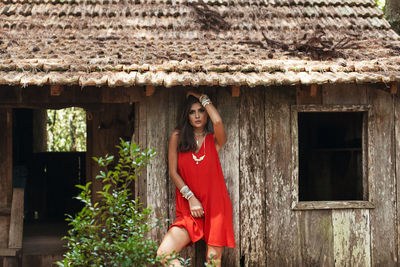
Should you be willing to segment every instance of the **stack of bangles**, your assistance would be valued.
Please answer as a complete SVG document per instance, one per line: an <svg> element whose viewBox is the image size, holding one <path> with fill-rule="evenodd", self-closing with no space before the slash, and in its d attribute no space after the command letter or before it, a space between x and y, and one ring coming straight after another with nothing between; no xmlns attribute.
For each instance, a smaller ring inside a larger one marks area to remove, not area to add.
<svg viewBox="0 0 400 267"><path fill-rule="evenodd" d="M212 103L208 96L206 94L202 94L199 98L200 101L203 107L205 107L207 105Z"/></svg>
<svg viewBox="0 0 400 267"><path fill-rule="evenodd" d="M180 192L185 199L188 200L192 197L194 196L193 192L191 191L187 185L186 185L182 187L180 191Z"/></svg>

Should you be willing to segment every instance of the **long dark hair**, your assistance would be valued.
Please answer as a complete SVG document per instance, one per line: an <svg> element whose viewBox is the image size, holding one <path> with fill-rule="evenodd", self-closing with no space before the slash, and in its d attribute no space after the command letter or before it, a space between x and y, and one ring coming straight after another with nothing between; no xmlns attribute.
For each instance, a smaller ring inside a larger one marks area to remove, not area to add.
<svg viewBox="0 0 400 267"><path fill-rule="evenodd" d="M196 97L190 95L187 99L177 127L176 128L179 132L178 151L181 152L196 151L197 147L195 142L193 126L189 123L189 113L193 104L196 103L200 103ZM210 121L209 117L205 126L205 129L207 133L213 132L213 128L211 120Z"/></svg>

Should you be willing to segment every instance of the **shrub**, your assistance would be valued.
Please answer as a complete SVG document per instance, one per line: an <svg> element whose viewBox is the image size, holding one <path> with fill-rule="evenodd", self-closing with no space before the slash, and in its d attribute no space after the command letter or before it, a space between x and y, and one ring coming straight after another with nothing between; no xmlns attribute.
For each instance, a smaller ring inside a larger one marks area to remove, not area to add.
<svg viewBox="0 0 400 267"><path fill-rule="evenodd" d="M76 198L83 202L84 206L75 216L67 215L67 220L71 228L68 232L68 235L63 238L67 240L67 250L62 261L56 263L60 266L108 266L116 266L120 267L129 266L143 266L149 264L154 264L158 262L156 255L157 246L155 242L148 237L148 233L155 225L150 220L151 209L142 207L138 199L133 200L131 185L155 154L153 150L142 151L135 143L126 142L121 139L120 145L117 146L119 153L119 158L114 160L114 156L107 156L94 159L102 169L96 178L101 180L104 188L99 192L101 204L92 202L92 192L90 188L91 183L76 186L82 190Z"/></svg>

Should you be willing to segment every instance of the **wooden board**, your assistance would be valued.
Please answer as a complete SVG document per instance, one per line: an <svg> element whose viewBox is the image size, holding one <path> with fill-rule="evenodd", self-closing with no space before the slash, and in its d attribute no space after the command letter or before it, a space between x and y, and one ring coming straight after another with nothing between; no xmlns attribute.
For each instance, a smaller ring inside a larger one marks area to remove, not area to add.
<svg viewBox="0 0 400 267"><path fill-rule="evenodd" d="M6 208L11 207L12 189L12 109L0 109L0 129L3 129L0 132L0 193L0 206ZM0 216L0 248L7 248L8 244L9 226L10 218L7 214L7 216Z"/></svg>
<svg viewBox="0 0 400 267"><path fill-rule="evenodd" d="M400 191L399 187L400 183L400 99L397 95L394 98L394 112L395 116L394 121L394 145L395 153L396 169L395 171L396 175L397 201L399 201L400 199ZM397 207L396 220L397 224L396 228L397 232L397 250L398 250L397 254L398 260L400 257L400 221L399 223L400 217L400 207L399 203L397 203Z"/></svg>
<svg viewBox="0 0 400 267"><path fill-rule="evenodd" d="M12 188L12 109L0 109L0 129L2 129L0 132L0 188L0 206L11 206Z"/></svg>
<svg viewBox="0 0 400 267"><path fill-rule="evenodd" d="M217 103L217 107L219 111L223 121L227 135L227 142L219 154L221 164L228 190L232 202L233 214L233 222L236 245L236 249L230 248L225 248L222 260L222 266L230 267L239 266L240 262L240 223L239 190L239 186L240 182L239 177L239 112L240 97L232 97L230 88L221 88L217 90L217 95L216 99Z"/></svg>
<svg viewBox="0 0 400 267"><path fill-rule="evenodd" d="M239 165L240 171L239 175L240 185L240 215L241 229L240 238L241 256L245 266L266 266L265 225L265 144L264 133L265 129L264 118L264 105L265 93L264 88L243 88L240 99L240 107L239 116L240 126L239 135L240 145L239 152L240 156Z"/></svg>
<svg viewBox="0 0 400 267"><path fill-rule="evenodd" d="M46 152L47 148L47 110L45 109L35 109L37 110L33 110L33 153L42 152Z"/></svg>
<svg viewBox="0 0 400 267"><path fill-rule="evenodd" d="M302 211L298 213L298 237L299 253L298 257L300 262L299 266L334 266L334 249L332 219L332 215L331 210L321 211Z"/></svg>
<svg viewBox="0 0 400 267"><path fill-rule="evenodd" d="M93 116L92 120L88 124L88 143L92 143L88 147L89 151L87 157L87 165L90 165L89 170L90 171L87 176L87 181L92 181L93 198L94 202L99 200L99 195L95 193L102 189L102 185L101 180L95 178L98 174L100 170L97 163L91 157L103 157L107 154L112 155L117 155L118 152L116 147L119 143L121 137L125 140L130 140L132 135L133 123L130 117L133 107L129 104L104 104L102 110L91 112Z"/></svg>
<svg viewBox="0 0 400 267"><path fill-rule="evenodd" d="M343 105L350 104L354 105L355 104L367 104L368 100L367 95L367 85L351 84L327 84L322 86L322 99L323 103L328 105L333 104L339 104Z"/></svg>
<svg viewBox="0 0 400 267"><path fill-rule="evenodd" d="M266 181L265 185L266 203L265 229L266 233L267 261L267 266L297 266L297 261L296 257L297 251L296 237L297 233L297 213L291 210L292 199L291 196L291 175L292 161L291 142L290 105L295 104L296 98L295 91L293 88L271 87L266 89L265 104L265 138L266 148L265 159Z"/></svg>
<svg viewBox="0 0 400 267"><path fill-rule="evenodd" d="M150 97L146 98L146 108L147 128L146 132L147 144L146 143L147 148L154 149L156 150L156 156L151 160L150 164L147 168L147 206L152 208L154 218L156 218L164 221L162 224L163 228L155 228L152 232L152 237L157 240L161 240L166 232L168 225L165 221L168 217L168 194L167 190L168 180L167 159L168 137L168 90L158 90Z"/></svg>
<svg viewBox="0 0 400 267"><path fill-rule="evenodd" d="M322 90L321 86L317 86L317 88L314 95L311 94L311 86L300 85L302 86L297 86L296 91L296 102L298 105L307 104L321 104L322 102Z"/></svg>
<svg viewBox="0 0 400 267"><path fill-rule="evenodd" d="M369 164L368 168L369 176L375 177L375 204L376 208L370 211L371 222L372 262L371 266L395 266L398 261L397 255L398 251L397 237L396 200L396 186L395 171L393 162L395 161L393 140L394 136L394 120L393 99L389 92L372 89L368 91L369 104L372 106L371 139L369 143Z"/></svg>
<svg viewBox="0 0 400 267"><path fill-rule="evenodd" d="M141 149L145 149L147 145L147 140L146 133L147 129L146 118L146 102L135 103L135 131L134 129L135 139L136 143L139 145ZM147 203L147 168L145 168L135 182L135 197L139 199L140 202L143 202L146 207Z"/></svg>
<svg viewBox="0 0 400 267"><path fill-rule="evenodd" d="M13 192L11 212L9 237L8 248L22 248L23 230L24 203L24 188L14 188Z"/></svg>
<svg viewBox="0 0 400 267"><path fill-rule="evenodd" d="M369 210L358 209L356 210L333 210L332 213L333 235L334 243L334 254L335 266L360 266L367 267L371 266L371 258L370 221Z"/></svg>
<svg viewBox="0 0 400 267"><path fill-rule="evenodd" d="M20 107L28 105L36 104L37 107L43 107L51 103L54 104L66 104L71 105L71 103L79 104L102 103L131 103L141 101L144 95L144 88L139 86L127 87L102 87L90 86L82 88L79 86L63 86L59 92L59 95L51 95L51 86L46 85L44 86L30 86L25 88L14 86L1 86L0 95L0 104L4 104L11 105L15 107Z"/></svg>

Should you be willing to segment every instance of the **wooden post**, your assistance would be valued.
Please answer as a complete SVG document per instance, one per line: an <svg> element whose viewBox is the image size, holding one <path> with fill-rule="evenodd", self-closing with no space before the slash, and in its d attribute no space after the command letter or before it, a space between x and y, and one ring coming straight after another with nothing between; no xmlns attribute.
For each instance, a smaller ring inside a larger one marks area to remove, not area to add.
<svg viewBox="0 0 400 267"><path fill-rule="evenodd" d="M317 94L318 85L316 84L312 84L310 90L310 95L311 97L315 97Z"/></svg>
<svg viewBox="0 0 400 267"><path fill-rule="evenodd" d="M1 210L5 211L9 210L11 205L12 191L12 109L0 109L0 129L3 129L0 132L0 204ZM8 248L9 219L9 215L4 216L0 216L0 248Z"/></svg>
<svg viewBox="0 0 400 267"><path fill-rule="evenodd" d="M240 87L238 86L232 86L232 97L239 97L240 95Z"/></svg>
<svg viewBox="0 0 400 267"><path fill-rule="evenodd" d="M397 94L398 88L398 86L396 82L392 84L391 87L391 94L393 95Z"/></svg>
<svg viewBox="0 0 400 267"><path fill-rule="evenodd" d="M14 188L13 193L12 199L11 214L10 222L9 239L9 245L8 243L9 248L22 248L23 230L23 225L24 203L24 188Z"/></svg>
<svg viewBox="0 0 400 267"><path fill-rule="evenodd" d="M64 90L63 86L61 85L51 85L50 88L50 95L53 96L60 96Z"/></svg>
<svg viewBox="0 0 400 267"><path fill-rule="evenodd" d="M151 96L153 95L155 91L155 87L152 85L147 85L146 88L146 96Z"/></svg>

